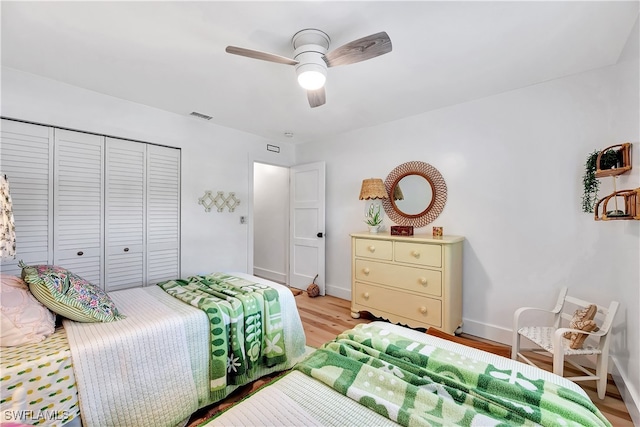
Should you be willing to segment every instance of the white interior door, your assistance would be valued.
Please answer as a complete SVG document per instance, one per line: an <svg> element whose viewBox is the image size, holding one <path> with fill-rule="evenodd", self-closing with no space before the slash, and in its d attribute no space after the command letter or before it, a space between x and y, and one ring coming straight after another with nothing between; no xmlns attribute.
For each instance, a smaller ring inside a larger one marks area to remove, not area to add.
<svg viewBox="0 0 640 427"><path fill-rule="evenodd" d="M53 264L53 161L54 133L53 128L3 119L0 134L0 172L6 175L9 181L15 221L16 239L16 255L14 259L4 259L0 261L0 269L2 273L20 276L21 272L18 262L22 260L28 265Z"/></svg>
<svg viewBox="0 0 640 427"><path fill-rule="evenodd" d="M146 250L145 242L146 210L145 198L146 188L146 144L107 137L105 152L106 163L105 174L105 243L106 247L105 268L105 290L109 292L121 289L145 285L144 269Z"/></svg>
<svg viewBox="0 0 640 427"><path fill-rule="evenodd" d="M147 149L147 191L146 195L147 217L147 254L147 270L146 275L147 285L154 285L159 282L181 277L180 271L181 211L181 150L173 148L148 144Z"/></svg>
<svg viewBox="0 0 640 427"><path fill-rule="evenodd" d="M317 274L316 284L320 287L320 295L325 295L325 243L324 239L325 225L325 162L319 162L291 167L290 172L290 264L289 268L290 286L301 289L306 289L312 282Z"/></svg>
<svg viewBox="0 0 640 427"><path fill-rule="evenodd" d="M104 211L104 136L59 129L55 129L54 174L54 264L67 268L96 286L103 287Z"/></svg>

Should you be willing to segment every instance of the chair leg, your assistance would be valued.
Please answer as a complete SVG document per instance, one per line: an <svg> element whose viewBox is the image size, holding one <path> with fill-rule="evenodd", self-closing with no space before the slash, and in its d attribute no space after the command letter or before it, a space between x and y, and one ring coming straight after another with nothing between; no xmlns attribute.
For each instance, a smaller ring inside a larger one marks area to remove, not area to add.
<svg viewBox="0 0 640 427"><path fill-rule="evenodd" d="M513 332L512 342L512 346L511 359L516 360L518 359L518 354L520 347L520 335L517 331L517 330Z"/></svg>
<svg viewBox="0 0 640 427"><path fill-rule="evenodd" d="M607 385L608 373L608 355L601 354L597 356L596 369L596 375L598 376L597 383L597 392L599 399L603 400L605 398Z"/></svg>
<svg viewBox="0 0 640 427"><path fill-rule="evenodd" d="M559 376L563 376L564 364L564 353L561 351L554 351L553 356L553 373Z"/></svg>

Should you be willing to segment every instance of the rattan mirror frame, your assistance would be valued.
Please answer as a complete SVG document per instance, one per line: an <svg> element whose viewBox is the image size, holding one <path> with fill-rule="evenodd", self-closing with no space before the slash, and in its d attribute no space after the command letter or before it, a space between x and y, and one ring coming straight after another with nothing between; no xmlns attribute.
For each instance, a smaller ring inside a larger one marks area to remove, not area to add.
<svg viewBox="0 0 640 427"><path fill-rule="evenodd" d="M419 175L426 179L430 184L432 191L432 197L431 201L424 211L417 214L406 214L399 209L392 197L383 200L383 206L386 214L396 224L401 225L412 226L416 228L423 227L434 221L440 214L443 210L447 199L447 187L443 177L437 169L431 165L427 163L419 161L411 161L399 165L390 172L385 181L385 186L388 194L393 195L396 186L401 179L409 175Z"/></svg>

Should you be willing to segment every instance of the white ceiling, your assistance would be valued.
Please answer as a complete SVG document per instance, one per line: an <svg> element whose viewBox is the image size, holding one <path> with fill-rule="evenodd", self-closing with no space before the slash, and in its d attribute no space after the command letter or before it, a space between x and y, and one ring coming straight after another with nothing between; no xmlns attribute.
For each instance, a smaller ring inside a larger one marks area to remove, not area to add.
<svg viewBox="0 0 640 427"><path fill-rule="evenodd" d="M193 111L213 116L212 122L277 140L286 140L284 132L293 132L292 142L305 142L404 117L615 63L638 17L638 1L565 2L353 1L272 1L56 2L1 2L2 65L186 116ZM319 28L333 39L329 51L360 37L386 30L392 40L393 52L367 61L328 69L327 104L311 110L304 90L297 85L294 67L226 54L225 46L233 45L292 57L291 36L303 28Z"/></svg>

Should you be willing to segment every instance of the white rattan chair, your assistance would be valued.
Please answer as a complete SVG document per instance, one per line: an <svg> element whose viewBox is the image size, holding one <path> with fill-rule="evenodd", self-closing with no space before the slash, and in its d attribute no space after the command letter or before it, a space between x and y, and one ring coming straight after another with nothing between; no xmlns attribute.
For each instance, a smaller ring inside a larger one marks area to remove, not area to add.
<svg viewBox="0 0 640 427"><path fill-rule="evenodd" d="M537 366L531 360L523 355L523 351L531 351L553 357L553 372L558 375L563 376L565 358L572 356L596 355L596 361L595 374L573 360L565 360L586 375L582 376L565 377L573 381L596 380L598 397L604 399L606 391L608 368L610 331L619 303L614 301L608 307L597 305L597 311L595 319L599 329L593 332L587 332L570 328L569 323L572 319L576 309L588 308L592 303L567 295L567 288L562 288L555 307L551 310L529 307L518 308L514 314L513 325L512 354L511 358L515 360L519 357L530 365ZM524 315L533 311L553 313L553 322L548 326L530 326L525 324ZM567 332L579 332L589 336L580 349L570 349L569 340L562 336ZM521 337L525 337L538 346L533 348L521 348Z"/></svg>

